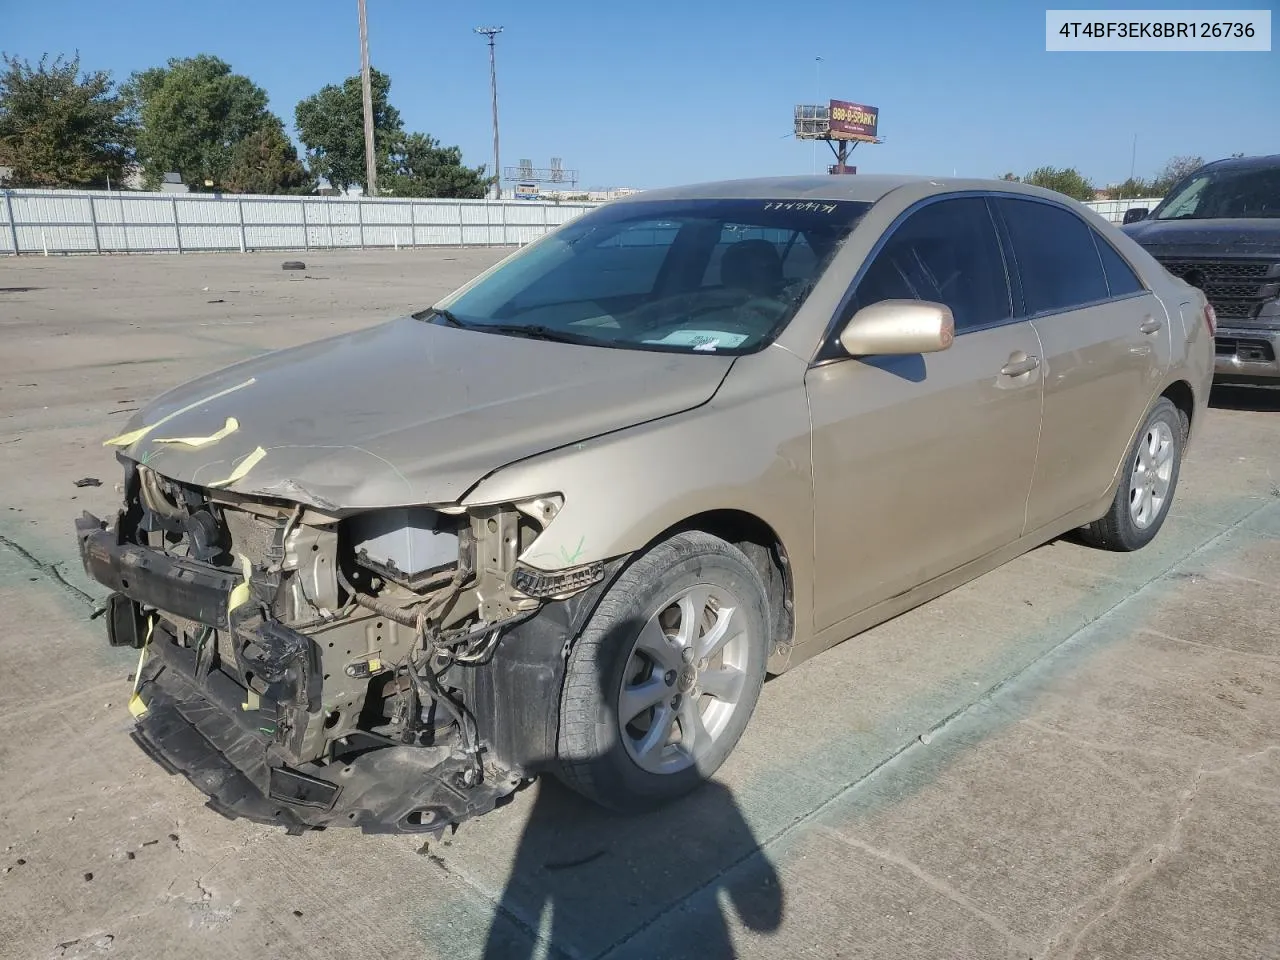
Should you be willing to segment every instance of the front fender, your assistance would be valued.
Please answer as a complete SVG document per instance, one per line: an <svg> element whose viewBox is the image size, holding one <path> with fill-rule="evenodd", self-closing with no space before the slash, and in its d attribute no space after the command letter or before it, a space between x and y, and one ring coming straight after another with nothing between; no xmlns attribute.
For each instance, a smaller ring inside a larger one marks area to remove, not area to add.
<svg viewBox="0 0 1280 960"><path fill-rule="evenodd" d="M512 502L544 494L561 493L565 503L543 532L520 556L522 563L550 572L639 551L667 530L699 514L716 510L737 510L751 514L775 530L790 561L795 582L796 627L807 629L809 621L813 526L810 434L808 408L803 386L804 363L778 347L738 360L715 398L697 409L539 455L500 469L473 488L461 503L466 507Z"/></svg>

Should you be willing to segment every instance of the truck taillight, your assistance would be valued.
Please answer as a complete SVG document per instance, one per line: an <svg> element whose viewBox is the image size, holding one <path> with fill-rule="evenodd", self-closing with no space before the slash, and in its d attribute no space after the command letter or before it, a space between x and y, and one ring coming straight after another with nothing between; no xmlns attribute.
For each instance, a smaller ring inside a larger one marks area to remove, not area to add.
<svg viewBox="0 0 1280 960"><path fill-rule="evenodd" d="M1212 305L1206 302L1204 309L1204 318L1209 330L1211 336L1216 335L1216 314Z"/></svg>

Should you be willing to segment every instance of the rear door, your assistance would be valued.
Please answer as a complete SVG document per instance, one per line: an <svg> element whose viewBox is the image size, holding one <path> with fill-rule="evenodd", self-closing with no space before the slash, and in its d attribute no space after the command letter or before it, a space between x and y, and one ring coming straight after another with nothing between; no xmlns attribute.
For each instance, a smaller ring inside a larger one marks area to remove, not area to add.
<svg viewBox="0 0 1280 960"><path fill-rule="evenodd" d="M888 299L917 299L944 303L953 310L957 334L951 348L934 354L856 358L835 354L811 367L806 376L813 434L812 456L815 511L815 627L827 627L1015 540L1021 532L1035 457L1041 407L1038 339L1029 322L1014 322L1005 264L987 203L980 195L928 201L899 222L871 258L838 321L841 325L859 308Z"/></svg>
<svg viewBox="0 0 1280 960"><path fill-rule="evenodd" d="M1042 346L1044 393L1043 425L1027 514L1028 532L1097 500L1106 493L1133 435L1170 363L1170 324L1162 304L1109 242L1077 213L1054 202L1004 196L996 201L1016 269L1015 297L1021 313L1032 320Z"/></svg>

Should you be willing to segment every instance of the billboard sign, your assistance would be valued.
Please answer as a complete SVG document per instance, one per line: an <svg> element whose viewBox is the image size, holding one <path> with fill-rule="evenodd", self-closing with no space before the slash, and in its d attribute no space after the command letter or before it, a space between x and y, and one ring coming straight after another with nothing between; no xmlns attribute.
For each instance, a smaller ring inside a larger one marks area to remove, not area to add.
<svg viewBox="0 0 1280 960"><path fill-rule="evenodd" d="M877 141L878 113L877 107L832 99L829 104L829 138L836 140L849 140L873 143Z"/></svg>
<svg viewBox="0 0 1280 960"><path fill-rule="evenodd" d="M540 193L538 185L531 183L520 183L515 188L514 195L516 199L540 199Z"/></svg>

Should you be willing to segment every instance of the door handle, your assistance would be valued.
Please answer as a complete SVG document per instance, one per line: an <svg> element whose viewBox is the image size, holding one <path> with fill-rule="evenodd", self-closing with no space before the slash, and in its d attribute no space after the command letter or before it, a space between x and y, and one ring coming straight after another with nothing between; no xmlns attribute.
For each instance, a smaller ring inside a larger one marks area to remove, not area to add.
<svg viewBox="0 0 1280 960"><path fill-rule="evenodd" d="M1008 377L1017 377L1028 373L1036 369L1039 365L1039 358L1033 355L1025 355L1021 357L1013 357L1001 368L1001 374Z"/></svg>
<svg viewBox="0 0 1280 960"><path fill-rule="evenodd" d="M1143 334L1151 334L1160 330L1163 325L1162 321L1156 318L1150 316L1145 318L1138 328Z"/></svg>

